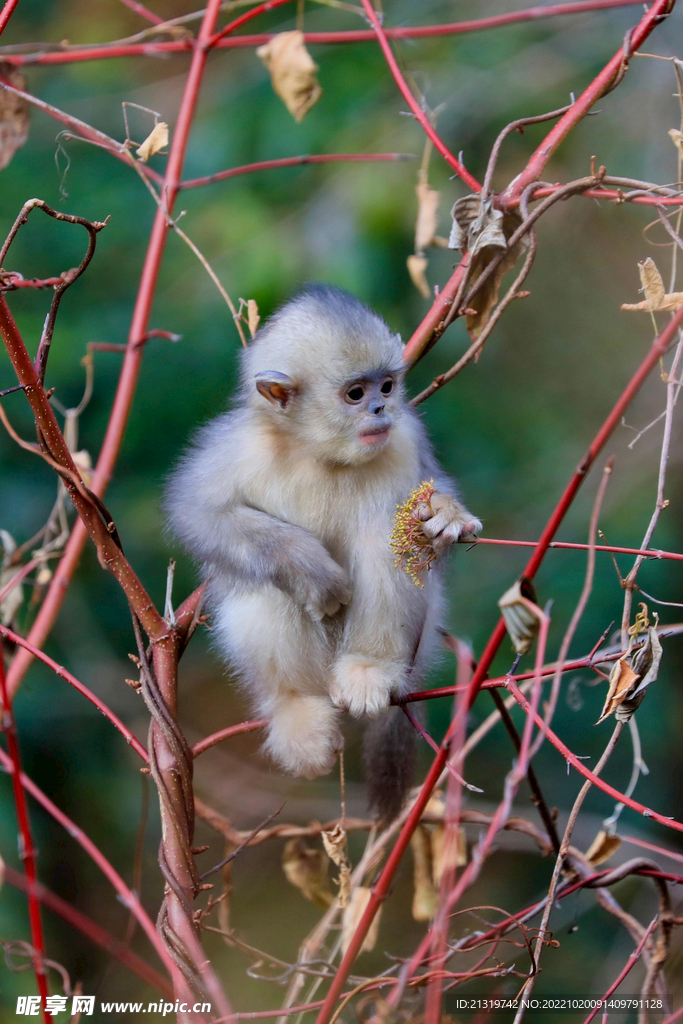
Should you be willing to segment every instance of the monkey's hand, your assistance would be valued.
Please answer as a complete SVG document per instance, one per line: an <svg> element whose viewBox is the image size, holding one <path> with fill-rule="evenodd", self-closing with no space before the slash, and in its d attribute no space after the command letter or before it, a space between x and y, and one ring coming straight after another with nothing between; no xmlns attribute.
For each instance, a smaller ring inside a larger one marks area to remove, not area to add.
<svg viewBox="0 0 683 1024"><path fill-rule="evenodd" d="M323 546L316 539L311 537L312 544L300 557L293 560L286 588L314 621L320 621L326 616L334 616L342 606L350 602L352 594L349 577L342 567L331 557Z"/></svg>
<svg viewBox="0 0 683 1024"><path fill-rule="evenodd" d="M423 522L422 531L432 543L433 548L438 554L454 543L460 541L474 540L483 526L452 494L435 493L432 497L429 505L422 505L418 510L418 518Z"/></svg>

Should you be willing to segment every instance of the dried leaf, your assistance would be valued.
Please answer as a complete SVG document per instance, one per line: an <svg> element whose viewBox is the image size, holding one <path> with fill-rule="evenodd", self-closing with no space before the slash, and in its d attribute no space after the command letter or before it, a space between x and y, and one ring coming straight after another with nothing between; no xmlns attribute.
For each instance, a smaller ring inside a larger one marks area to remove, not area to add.
<svg viewBox="0 0 683 1024"><path fill-rule="evenodd" d="M27 101L4 89L0 88L0 170L4 169L11 161L15 153L28 139L30 119L30 108ZM26 86L26 80L23 74L12 65L6 62L0 62L0 76L15 88L25 92Z"/></svg>
<svg viewBox="0 0 683 1024"><path fill-rule="evenodd" d="M0 540L4 553L0 570L0 592L6 587L20 570L21 566L13 566L8 563L16 548L16 543L10 532L0 528ZM19 583L11 588L0 604L0 621L3 625L11 627L23 600L23 585Z"/></svg>
<svg viewBox="0 0 683 1024"><path fill-rule="evenodd" d="M596 866L606 861L618 850L621 845L621 839L615 835L610 835L606 830L600 830L586 853L586 857L592 864Z"/></svg>
<svg viewBox="0 0 683 1024"><path fill-rule="evenodd" d="M53 574L51 569L45 564L43 564L38 571L36 575L36 584L39 586L47 586L51 581Z"/></svg>
<svg viewBox="0 0 683 1024"><path fill-rule="evenodd" d="M636 654L633 667L641 679L637 692L644 689L657 678L662 655L662 646L655 626L649 626L647 640L643 646Z"/></svg>
<svg viewBox="0 0 683 1024"><path fill-rule="evenodd" d="M440 192L433 190L425 180L420 180L416 187L416 191L418 202L418 210L415 235L415 252L420 255L426 247L434 244L438 226L438 211L440 199Z"/></svg>
<svg viewBox="0 0 683 1024"><path fill-rule="evenodd" d="M260 320L260 316L257 303L254 299L249 299L247 303L247 316L248 328L253 339L257 331Z"/></svg>
<svg viewBox="0 0 683 1024"><path fill-rule="evenodd" d="M432 845L433 881L438 887L444 874L449 869L465 866L467 862L467 846L465 830L460 826L455 837L451 828L451 839L448 843L446 826L439 824L432 831L431 839Z"/></svg>
<svg viewBox="0 0 683 1024"><path fill-rule="evenodd" d="M0 604L0 620L2 624L10 628L23 601L23 585L19 583L10 589ZM5 569L0 572L0 592L9 584L21 567L20 566Z"/></svg>
<svg viewBox="0 0 683 1024"><path fill-rule="evenodd" d="M541 621L540 610L537 605L535 592L532 583L525 577L521 577L501 598L498 603L516 654L525 655L530 649L539 630Z"/></svg>
<svg viewBox="0 0 683 1024"><path fill-rule="evenodd" d="M683 133L678 129L671 129L668 133L674 144L678 148L679 152L683 155Z"/></svg>
<svg viewBox="0 0 683 1024"><path fill-rule="evenodd" d="M617 721L627 723L643 701L650 683L657 679L662 653L662 648L656 628L658 618L655 612L655 626L649 624L646 606L641 604L642 611L637 617L635 626L630 629L631 643L643 632L647 632L647 640L633 657L629 651L615 665L610 676L610 683L604 707L597 725L614 712Z"/></svg>
<svg viewBox="0 0 683 1024"><path fill-rule="evenodd" d="M345 954L371 897L371 889L360 886L355 889L348 905L345 909L342 920L342 954ZM362 945L360 952L369 952L374 948L378 935L381 912L380 906L367 933Z"/></svg>
<svg viewBox="0 0 683 1024"><path fill-rule="evenodd" d="M136 153L141 162L145 163L154 155L158 153L168 145L169 139L168 125L164 122L157 122L149 135L137 149Z"/></svg>
<svg viewBox="0 0 683 1024"><path fill-rule="evenodd" d="M444 795L442 790L435 790L424 809L423 813L425 817L443 819L445 812L445 804Z"/></svg>
<svg viewBox="0 0 683 1024"><path fill-rule="evenodd" d="M92 459L89 452L84 449L72 453L72 457L86 486L90 486L92 479Z"/></svg>
<svg viewBox="0 0 683 1024"><path fill-rule="evenodd" d="M657 311L675 311L683 306L683 292L666 293L662 277L651 257L645 260L638 263L639 273L642 289L646 297L644 301L636 304L621 304L621 310L650 312Z"/></svg>
<svg viewBox="0 0 683 1024"><path fill-rule="evenodd" d="M425 256L411 255L407 259L407 267L412 282L421 294L423 298L428 299L432 295L426 277L426 270L428 266L428 260Z"/></svg>
<svg viewBox="0 0 683 1024"><path fill-rule="evenodd" d="M623 657L616 662L610 675L608 692L602 712L596 724L600 724L604 719L616 711L619 706L626 697L634 693L639 676L632 669L627 658Z"/></svg>
<svg viewBox="0 0 683 1024"><path fill-rule="evenodd" d="M321 96L322 90L315 76L318 68L305 46L304 35L300 30L278 33L267 43L256 50L257 55L269 71L273 88L297 122L301 122L307 113Z"/></svg>
<svg viewBox="0 0 683 1024"><path fill-rule="evenodd" d="M428 921L434 916L438 909L439 903L439 894L434 883L432 856L432 847L431 830L425 825L418 825L411 839L414 867L414 891L412 905L412 914L414 919L418 921Z"/></svg>
<svg viewBox="0 0 683 1024"><path fill-rule="evenodd" d="M351 867L347 852L347 833L339 823L331 830L322 832L323 844L327 853L335 865L339 866L338 886L339 884L338 898L339 906L343 908L347 906L349 900L351 877Z"/></svg>
<svg viewBox="0 0 683 1024"><path fill-rule="evenodd" d="M322 832L322 838L324 847L327 854L337 866L341 866L346 858L346 850L347 836L346 832L339 822L337 823L332 830Z"/></svg>
<svg viewBox="0 0 683 1024"><path fill-rule="evenodd" d="M657 307L656 311L664 312L669 311L675 312L683 306L683 292L675 292L666 294L661 304ZM647 300L642 302L634 304L621 304L621 310L634 311L653 312L652 308Z"/></svg>
<svg viewBox="0 0 683 1024"><path fill-rule="evenodd" d="M283 850L282 865L287 880L301 891L303 895L317 905L326 909L335 901L331 891L327 872L329 861L327 856L323 851L308 847L302 839L296 838L288 841Z"/></svg>
<svg viewBox="0 0 683 1024"><path fill-rule="evenodd" d="M518 213L498 211L493 205L492 198L482 204L478 195L474 194L459 199L452 208L453 223L448 246L470 252L470 285L474 284L492 261L504 253L502 260L484 284L470 301L470 308L475 311L466 315L467 328L473 341L480 335L497 303L500 284L505 274L515 266L521 254L529 246L526 240L519 241L512 249L507 249L507 241L522 222Z"/></svg>

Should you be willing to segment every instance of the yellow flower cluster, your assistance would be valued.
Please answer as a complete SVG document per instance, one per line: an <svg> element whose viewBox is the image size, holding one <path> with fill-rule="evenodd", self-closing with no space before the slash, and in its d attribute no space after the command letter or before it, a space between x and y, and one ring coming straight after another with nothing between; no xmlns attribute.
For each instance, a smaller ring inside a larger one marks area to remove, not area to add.
<svg viewBox="0 0 683 1024"><path fill-rule="evenodd" d="M437 556L429 540L425 535L422 528L422 521L418 516L419 508L426 505L432 514L431 499L435 492L432 480L423 482L413 490L406 501L398 506L390 539L390 546L396 557L395 564L397 568L403 568L416 586L424 587L423 574L428 571Z"/></svg>

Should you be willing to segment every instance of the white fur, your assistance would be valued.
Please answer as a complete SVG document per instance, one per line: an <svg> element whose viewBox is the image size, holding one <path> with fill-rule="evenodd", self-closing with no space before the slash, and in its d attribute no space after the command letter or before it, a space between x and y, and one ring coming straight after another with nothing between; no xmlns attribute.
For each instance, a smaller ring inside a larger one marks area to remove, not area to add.
<svg viewBox="0 0 683 1024"><path fill-rule="evenodd" d="M443 592L438 573L430 573L422 590L396 565L388 543L396 508L422 480L433 478L438 489L452 488L435 463L420 420L406 405L402 389L401 344L380 319L343 292L321 289L294 300L274 317L244 354L241 406L204 427L171 479L166 497L172 528L202 562L210 579L208 598L218 647L251 695L258 713L271 719L265 749L284 770L311 777L329 771L341 746L338 708L356 715L379 715L392 697L417 686L437 647ZM383 414L392 420L389 440L371 451L358 440L358 416L340 397L348 379L381 377L390 372L397 383ZM479 525L456 499L446 495L430 525L442 547ZM270 402L254 386L254 375L273 372L292 382L292 398L285 406Z"/></svg>

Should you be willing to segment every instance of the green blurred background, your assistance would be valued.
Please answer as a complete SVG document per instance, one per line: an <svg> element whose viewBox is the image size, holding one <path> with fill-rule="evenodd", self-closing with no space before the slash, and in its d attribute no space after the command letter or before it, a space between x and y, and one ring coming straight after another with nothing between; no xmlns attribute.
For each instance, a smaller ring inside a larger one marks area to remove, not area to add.
<svg viewBox="0 0 683 1024"><path fill-rule="evenodd" d="M650 344L653 329L648 316L619 312L620 303L639 301L637 261L652 255L668 279L672 253L651 209L576 198L556 206L539 224L539 255L527 284L532 296L510 307L479 360L422 407L435 447L490 537L535 539L592 436ZM233 298L255 298L264 317L304 281L323 280L352 290L407 338L428 309L405 271L415 224L417 162L341 164L260 172L181 194L182 226L206 256ZM239 342L227 307L192 252L170 234L150 326L182 334L181 342L150 341L116 473L107 496L128 556L155 600L163 603L168 558L177 557L176 602L192 590L197 577L185 556L164 534L159 502L164 478L194 426L224 409L233 391ZM422 156L423 141L374 43L312 47L324 96L300 125L290 117L251 48L216 52L210 58L187 154L186 178L250 162L305 153L394 151ZM396 48L402 68L438 115L438 132L481 181L492 141L508 121L561 106L588 84L641 15L632 7L448 38L402 42ZM65 406L77 405L85 380L80 362L90 341L125 342L155 205L136 174L84 141L55 141L60 125L34 110L29 141L0 176L0 235L4 236L24 200L37 195L59 209L97 220L111 215L89 270L63 299L47 381ZM96 841L130 885L147 781L123 739L68 685L41 665L33 666L15 702L25 770ZM671 62L635 58L625 82L570 136L544 176L562 182L589 172L591 155L611 173L663 182L676 180L676 151L666 133L681 122ZM46 650L98 693L143 740L148 718L139 697L124 683L134 642L124 596L88 547ZM26 67L29 91L118 138L124 138L123 101L155 109L173 130L189 55ZM340 813L337 776L308 783L281 778L260 755L257 735L223 743L196 762L196 793L242 828L252 827L286 800L281 821L327 820ZM649 430L632 450L627 443L664 408L665 387L655 372L627 414L561 528L561 540L583 541L604 458L617 455L600 525L611 543L638 547L654 504L661 427ZM241 855L234 865L231 920L243 940L290 963L320 912L285 881L280 866L282 843L275 840ZM603 992L633 948L627 933L584 892L567 900L552 918L559 949L545 950L537 993ZM650 775L641 779L635 796L666 814L683 817L680 675L682 642L666 641L662 671L637 716ZM450 565L450 629L480 653L497 617L496 602L522 569L525 551L492 547L457 551ZM41 881L120 937L126 933L128 913L76 842L32 804ZM21 0L2 43L110 41L145 28L145 23L115 0ZM181 663L181 724L190 742L250 715L201 631ZM50 469L0 433L0 526L21 543L42 526L57 489ZM505 836L462 905L490 904L514 911L544 894L553 867L530 843ZM154 993L47 910L48 953L99 999L154 999ZM555 719L557 732L593 765L609 736L609 723L593 728L605 695L604 683L586 671L568 676ZM13 247L5 268L42 278L79 262L83 233L35 214ZM359 973L374 974L414 948L425 929L410 918L412 866L406 856L385 909L377 950L358 961ZM552 601L551 653L556 651L581 588L586 554L553 551L538 576L539 601ZM209 934L205 941L237 1010L279 1006L283 988L247 975L250 959ZM509 11L502 1L386 0L388 25L439 23ZM571 651L579 657L621 613L622 594L611 559L600 554L592 597ZM513 758L510 742L499 726L467 761L466 778L485 791L468 805L491 811ZM121 356L98 352L93 398L81 419L79 445L97 456L116 385ZM683 548L680 428L675 426L665 511L653 544L676 551ZM545 793L563 823L581 782L547 743L535 762ZM163 890L156 862L159 828L155 793L150 788L141 897L153 918ZM415 393L463 353L469 341L460 321L410 375ZM8 297L31 351L35 351L50 295L23 290ZM683 601L679 563L652 562L641 569L642 588L663 601ZM542 124L506 141L495 181L507 185L547 129ZM29 939L25 898L6 884L0 896L0 938ZM450 205L466 191L439 157L431 158L430 183L441 191L441 234L448 235ZM0 852L15 869L19 863L10 779L0 785ZM654 887L642 879L619 884L615 896L646 924L656 910ZM359 728L348 723L349 813L364 815ZM305 24L309 30L366 27L354 14L306 3ZM33 992L32 976L0 970L1 1020L13 1019L17 995ZM603 793L591 792L575 842L586 849L612 805ZM683 851L678 835L625 811L621 830ZM645 47L668 58L680 51L680 14L675 13ZM631 770L630 739L625 735L604 776L622 790ZM30 439L32 422L21 394L2 400L15 427ZM426 708L430 731L440 739L448 724L452 702L444 698ZM446 282L455 254L433 249L428 274L431 285ZM254 31L293 29L295 12L286 7L254 22ZM212 844L200 869L221 858L221 839L199 822L196 842ZM155 12L169 18L190 12L187 0L153 0ZM29 585L18 622L27 631L41 594ZM151 116L132 111L131 134L140 142L152 126ZM455 670L450 655L432 675L431 685L448 685ZM680 992L683 958L676 940L668 975ZM473 727L493 709L484 692L470 714ZM481 925L477 915L456 919L455 934ZM515 811L536 818L523 786ZM662 622L683 620L681 608L661 606ZM131 945L152 962L155 956L138 933ZM506 643L493 671L508 669L512 656ZM5 358L0 389L15 383ZM526 953L502 954L526 971ZM513 995L519 982L511 977L496 989ZM475 994L493 990L489 982L462 989ZM362 838L352 838L352 855L359 856ZM624 845L616 861L639 852Z"/></svg>

